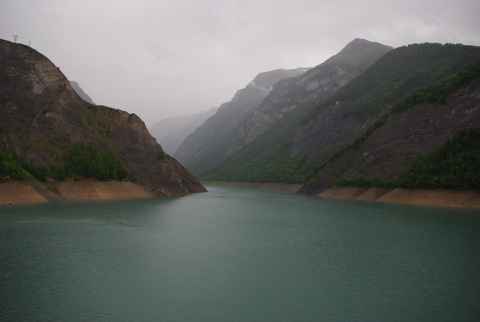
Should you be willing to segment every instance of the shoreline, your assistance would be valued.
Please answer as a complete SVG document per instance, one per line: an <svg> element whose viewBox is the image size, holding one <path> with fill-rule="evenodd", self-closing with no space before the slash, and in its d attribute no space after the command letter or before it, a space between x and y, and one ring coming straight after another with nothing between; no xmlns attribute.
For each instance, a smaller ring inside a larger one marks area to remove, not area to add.
<svg viewBox="0 0 480 322"><path fill-rule="evenodd" d="M378 188L372 187L368 188L354 187L344 187L334 186L314 195L321 198L332 199L359 200L403 204L450 207L469 208L480 208L480 191L470 190L464 190L424 189L388 188ZM206 185L260 189L279 189L297 192L302 185L298 184L268 183L242 182L202 182Z"/></svg>
<svg viewBox="0 0 480 322"><path fill-rule="evenodd" d="M26 182L28 181L12 181L0 182L0 205L31 204L45 203L57 200L94 200L147 198L154 197L154 194L139 184L126 181L97 181L93 180L77 181L65 181L59 182L54 185L57 191L48 190L47 185L36 181Z"/></svg>
<svg viewBox="0 0 480 322"><path fill-rule="evenodd" d="M45 184L39 182L15 181L0 182L0 205L30 204L45 203L56 200L97 200L120 199L133 199L150 198L155 196L151 191L137 183L122 181L97 181L93 180L75 181L65 181L56 183L57 192L48 191ZM321 198L371 201L404 204L480 209L480 191L468 190L463 191L457 190L425 189L344 187L334 186L314 195ZM272 183L246 182L208 182L201 182L206 186L214 186L259 189L285 190L293 192L297 192L302 185L298 184Z"/></svg>
<svg viewBox="0 0 480 322"><path fill-rule="evenodd" d="M420 205L467 208L480 208L480 191L468 190L463 191L459 190L427 189L386 188L379 188L341 187L335 186L320 192L317 196L323 198L339 199L358 200L382 202L403 204Z"/></svg>
<svg viewBox="0 0 480 322"><path fill-rule="evenodd" d="M289 190L295 192L297 192L303 184L272 183L252 182L220 182L214 181L210 182L206 181L201 183L205 186L213 186L236 187L243 188L262 189L285 190Z"/></svg>

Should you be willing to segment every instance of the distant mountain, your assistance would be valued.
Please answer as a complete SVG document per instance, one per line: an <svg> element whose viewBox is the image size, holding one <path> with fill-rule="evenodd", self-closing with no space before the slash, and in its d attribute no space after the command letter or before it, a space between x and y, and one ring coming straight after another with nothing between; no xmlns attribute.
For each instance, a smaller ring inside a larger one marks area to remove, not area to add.
<svg viewBox="0 0 480 322"><path fill-rule="evenodd" d="M292 140L301 120L307 112L353 80L377 60L390 51L391 47L361 39L355 39L337 54L316 67L297 77L280 81L276 84L270 93L263 101L234 131L232 146L236 148L236 153L232 155L220 165L202 174L202 178L214 180L249 181L274 181L301 182L305 170L295 169L290 169L292 150Z"/></svg>
<svg viewBox="0 0 480 322"><path fill-rule="evenodd" d="M211 108L211 109L190 115L178 116L162 120L155 123L151 126L150 132L156 139L157 141L168 155L174 155L180 145L185 139L189 135L197 128L203 124L205 120L214 115L218 108Z"/></svg>
<svg viewBox="0 0 480 322"><path fill-rule="evenodd" d="M86 94L77 82L69 80L70 84L77 94L85 101L91 104L95 104L88 94Z"/></svg>
<svg viewBox="0 0 480 322"><path fill-rule="evenodd" d="M235 146L239 149L255 139L290 112L296 110L304 112L311 106L321 101L347 84L365 70L377 60L392 49L391 47L357 38L351 42L340 52L326 61L300 76L282 81L276 84L271 92L262 103L239 128L235 136Z"/></svg>
<svg viewBox="0 0 480 322"><path fill-rule="evenodd" d="M220 106L214 115L209 118L182 142L174 156L191 171L194 173L200 173L209 169L224 160L226 157L235 152L235 148L232 144L234 138L233 135L237 127L241 124L272 90L274 84L283 79L297 76L304 73L307 69L303 68L288 70L280 69L268 72L261 73L254 78L245 88L238 91L230 102L225 103Z"/></svg>
<svg viewBox="0 0 480 322"><path fill-rule="evenodd" d="M309 104L304 95L295 96L292 85L283 90L286 96L271 97L276 93L275 88L253 114L277 115L272 124L256 134L239 150L213 169L200 176L205 180L277 182L307 182L300 192L316 194L333 185L396 187L416 187L466 189L480 189L471 178L479 178L480 146L476 143L480 138L480 47L448 44L444 45L425 43L406 46L389 51L377 59L373 64L337 90ZM265 109L264 104L270 101L282 101L287 103Z"/></svg>
<svg viewBox="0 0 480 322"><path fill-rule="evenodd" d="M116 109L87 103L77 95L66 78L54 64L44 56L28 46L0 40L0 180L36 178L48 182L49 188L54 190L56 180L73 179L134 180L158 196L173 195L178 196L207 190L183 166L163 151L161 147L149 133L143 122L138 116Z"/></svg>

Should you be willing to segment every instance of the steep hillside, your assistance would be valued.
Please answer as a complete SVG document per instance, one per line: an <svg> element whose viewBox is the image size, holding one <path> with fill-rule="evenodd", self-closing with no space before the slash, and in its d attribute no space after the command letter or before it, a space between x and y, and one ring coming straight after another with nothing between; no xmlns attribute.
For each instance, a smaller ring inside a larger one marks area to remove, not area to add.
<svg viewBox="0 0 480 322"><path fill-rule="evenodd" d="M200 126L210 117L215 114L218 108L212 108L206 111L190 115L179 116L166 119L159 121L153 124L150 130L152 135L162 147L167 154L174 155L180 145L185 139L189 135Z"/></svg>
<svg viewBox="0 0 480 322"><path fill-rule="evenodd" d="M307 106L300 112L298 108L288 113L261 135L223 163L211 171L200 176L206 180L284 182L304 182L321 169L317 178L308 184L313 189L303 189L304 192L318 191L335 183L338 175L349 167L351 162L361 159L359 155L351 156L348 162L331 173L327 170L332 159L374 132L385 120L395 103L405 97L410 97L417 90L454 75L467 65L480 59L480 48L471 46L431 44L415 44L390 51L379 59L369 68L342 88L313 106ZM450 129L451 124L444 123L437 131L451 135L459 129ZM422 119L410 119L410 126L418 129L426 121ZM386 172L397 173L385 163L381 165ZM433 112L429 117L428 122L440 122ZM352 182L351 178L346 178L345 182ZM411 145L413 151L420 151ZM408 141L405 148L410 149Z"/></svg>
<svg viewBox="0 0 480 322"><path fill-rule="evenodd" d="M202 178L209 180L244 181L283 182L303 182L307 174L314 170L316 165L312 163L307 163L302 155L296 156L292 154L293 140L301 120L307 112L322 102L363 72L373 63L393 48L361 39L355 39L340 52L323 63L300 76L278 82L262 103L236 130L234 145L239 151L217 167L206 173L202 174Z"/></svg>
<svg viewBox="0 0 480 322"><path fill-rule="evenodd" d="M299 109L303 112L314 104L318 103L347 84L364 71L373 63L393 48L358 38L351 42L341 51L326 61L298 77L284 80L277 83L271 92L262 103L239 128L235 136L235 146L239 149L252 141L263 133L279 120L293 111Z"/></svg>
<svg viewBox="0 0 480 322"><path fill-rule="evenodd" d="M196 174L206 171L222 161L231 154L237 150L233 143L235 130L241 124L272 90L274 84L283 79L296 76L305 72L305 69L285 70L281 69L262 73L256 76L245 88L238 91L231 101L220 106L216 113L206 121L190 135L188 136L180 146L174 156L181 162L191 171Z"/></svg>
<svg viewBox="0 0 480 322"><path fill-rule="evenodd" d="M44 56L27 46L0 40L0 139L1 155L7 155L7 164L17 164L9 159L17 160L23 168L22 175L28 177L27 171L41 179L55 179L73 175L82 177L81 173L87 173L85 167L91 164L93 160L96 167L92 171L108 172L107 178L134 179L158 195L182 195L206 190L179 162L164 153L161 147L149 133L144 124L137 116L120 110L90 104L81 99L72 88L69 82L59 69ZM73 168L67 169L69 157L76 157L80 164L73 162ZM119 177L119 172L125 173ZM10 170L3 167L3 171Z"/></svg>
<svg viewBox="0 0 480 322"><path fill-rule="evenodd" d="M318 193L333 185L354 186L365 186L449 189L479 189L478 182L480 171L480 130L480 59L478 62L467 66L458 73L441 81L418 89L396 101L391 110L376 121L363 135L344 145L333 155L324 162L317 173L300 191L306 193Z"/></svg>
<svg viewBox="0 0 480 322"><path fill-rule="evenodd" d="M470 46L457 45L425 44L416 44L398 48L385 55L369 69L343 89L332 96L326 101L318 105L304 117L302 124L295 135L293 151L295 155L307 155L310 159L323 157L342 145L358 137L384 113L389 111L395 101L413 90L440 80L459 71L463 67L479 59L479 48Z"/></svg>

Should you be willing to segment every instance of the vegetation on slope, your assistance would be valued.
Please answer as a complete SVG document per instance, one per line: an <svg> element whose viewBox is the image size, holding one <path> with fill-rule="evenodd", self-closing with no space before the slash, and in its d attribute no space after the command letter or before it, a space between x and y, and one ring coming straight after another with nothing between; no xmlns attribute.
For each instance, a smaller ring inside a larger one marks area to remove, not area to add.
<svg viewBox="0 0 480 322"><path fill-rule="evenodd" d="M205 180L276 182L288 182L303 183L310 179L327 164L348 150L356 148L382 126L391 114L400 112L414 105L429 103L442 102L449 94L477 78L480 71L480 51L478 47L460 45L420 44L396 49L388 53L370 68L347 85L321 103L315 106L305 106L302 112L297 109L284 116L283 120L211 171L201 174L200 177ZM309 121L321 111L338 101L344 101L351 104L344 111L342 117L346 118L352 116L359 119L374 118L370 125L360 136L330 151L326 151L318 158L310 158L304 155L292 155L293 143L292 139L299 124ZM354 182L345 180L340 183L355 185L370 185L383 184L371 179L359 177ZM311 109L304 116L303 111ZM465 67L467 63L477 62Z"/></svg>
<svg viewBox="0 0 480 322"><path fill-rule="evenodd" d="M285 117L280 120L262 135L222 163L212 171L200 174L200 179L208 181L234 181L257 182L299 183L303 183L309 175L311 176L318 167L318 161L313 161L309 160L304 156L292 156L292 149L293 145L292 138L302 116L302 110L296 110L291 112Z"/></svg>
<svg viewBox="0 0 480 322"><path fill-rule="evenodd" d="M465 189L469 188L476 189L480 188L479 178L480 174L480 128L460 132L441 146L432 149L409 165L408 170L402 175L387 182L374 178L369 178L359 175L353 178L338 178L335 184L343 186L357 186L361 187L376 186L391 187ZM444 104L447 96L459 89L480 80L480 61L465 67L455 75L433 84L419 88L396 101L392 109L381 117L361 136L354 141L343 146L319 167L319 171L326 165L334 160L346 151L359 147L361 143L365 141L394 114L404 112L413 106L434 103Z"/></svg>
<svg viewBox="0 0 480 322"><path fill-rule="evenodd" d="M0 182L4 181L8 179L18 180L22 179L22 175L23 167L13 154L9 151L5 149L0 145Z"/></svg>
<svg viewBox="0 0 480 322"><path fill-rule="evenodd" d="M302 123L306 123L317 116L321 111L338 101L352 102L343 112L344 117L353 116L360 120L364 120L369 117L375 117L382 113L384 108L389 106L409 92L423 86L436 82L457 72L463 67L480 59L480 51L478 47L455 44L415 44L398 48L386 54L376 62L373 66L327 100L313 109L303 117Z"/></svg>
<svg viewBox="0 0 480 322"><path fill-rule="evenodd" d="M416 105L431 103L444 103L447 96L460 88L468 85L480 78L480 61L465 67L456 74L436 83L421 87L407 94L395 102L391 110L380 117L359 137L353 141L342 146L326 160L324 164L331 162L337 157L349 149L356 148L369 137L379 128L384 124L391 115L402 112Z"/></svg>
<svg viewBox="0 0 480 322"><path fill-rule="evenodd" d="M480 129L479 127L460 132L440 146L433 149L413 162L406 172L391 183L391 185L412 188L431 188L435 189L439 188L450 189L480 189Z"/></svg>
<svg viewBox="0 0 480 322"><path fill-rule="evenodd" d="M65 177L82 178L95 178L99 180L133 180L133 176L127 172L127 171L113 154L106 152L96 152L91 146L87 146L83 144L79 144L71 146L64 159L63 170Z"/></svg>
<svg viewBox="0 0 480 322"><path fill-rule="evenodd" d="M67 178L76 180L85 179L110 180L124 180L135 181L134 176L123 167L115 156L108 152L97 152L90 146L82 144L75 144L67 151L62 162L57 165L51 165L22 163L18 161L14 154L0 146L0 181L4 181L8 179L22 180L25 174L29 174L41 181L45 181L49 177L53 179L63 180Z"/></svg>

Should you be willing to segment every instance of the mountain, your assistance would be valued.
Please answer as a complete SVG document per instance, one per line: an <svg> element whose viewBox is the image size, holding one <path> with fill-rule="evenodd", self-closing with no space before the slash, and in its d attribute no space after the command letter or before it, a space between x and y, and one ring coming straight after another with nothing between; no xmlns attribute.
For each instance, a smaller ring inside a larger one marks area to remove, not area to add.
<svg viewBox="0 0 480 322"><path fill-rule="evenodd" d="M152 135L162 147L167 154L174 155L180 145L185 139L189 135L197 128L203 124L205 120L214 115L218 108L211 108L211 109L190 115L178 116L158 121L152 125L150 132Z"/></svg>
<svg viewBox="0 0 480 322"><path fill-rule="evenodd" d="M381 104L376 108L386 111L361 131L352 128L351 132L362 133L351 140L346 140L327 158L322 163L315 174L301 189L302 193L316 194L334 185L364 187L393 187L443 189L480 189L480 48L475 48L456 45L447 45L443 50L457 51L457 57L452 60L461 65L468 64L456 73L441 80L417 88L402 96L389 106ZM340 100L336 108L346 110L352 104L343 104ZM459 55L458 51L470 51L470 54ZM376 112L367 110L369 115ZM422 45L423 47L440 45ZM320 152L314 149L314 154Z"/></svg>
<svg viewBox="0 0 480 322"><path fill-rule="evenodd" d="M303 156L292 156L293 138L302 118L309 111L356 78L378 59L393 49L381 44L361 39L355 39L337 54L318 66L297 77L280 81L276 84L270 93L263 101L236 130L234 134L233 146L237 147L237 152L233 154L220 165L201 175L204 179L210 180L280 182L302 182L307 173L311 171L314 165L305 165Z"/></svg>
<svg viewBox="0 0 480 322"><path fill-rule="evenodd" d="M230 102L225 103L220 106L214 115L209 118L182 142L174 156L191 171L195 174L203 172L209 169L222 161L228 156L234 152L236 147L232 144L236 128L241 124L272 90L274 84L283 79L296 76L303 73L307 70L303 68L288 70L280 69L259 74L244 88L238 91Z"/></svg>
<svg viewBox="0 0 480 322"><path fill-rule="evenodd" d="M70 84L77 94L85 101L91 104L95 104L88 94L86 94L77 82L73 81L70 80Z"/></svg>
<svg viewBox="0 0 480 322"><path fill-rule="evenodd" d="M143 122L138 116L116 109L87 103L77 95L66 78L55 65L44 56L28 46L0 40L0 166L0 179L34 177L46 181L69 179L93 178L108 180L134 180L157 195L184 195L190 193L206 191L199 181L178 162L163 151L161 147L149 133Z"/></svg>
<svg viewBox="0 0 480 322"><path fill-rule="evenodd" d="M479 103L474 77L476 63L480 58L480 47L449 44L444 45L425 43L406 46L388 51L360 73L341 88L315 100L309 100L304 93L296 96L292 85L279 82L262 104L253 114L253 118L245 122L246 128L239 137L246 145L214 168L200 176L204 180L307 183L300 191L315 194L333 185L396 185L414 187L412 176L405 173L409 169L431 151L458 135L463 137L472 135L461 134L479 125L477 110ZM253 121L257 115L263 115L260 119L275 120L255 134L253 125L263 123ZM342 54L326 62L340 61L355 51L345 50ZM412 103L413 107L403 110L399 107ZM463 178L443 180L470 182ZM445 168L445 164L439 161L437 168ZM280 102L276 107L273 103L268 107L267 102ZM468 151L463 151L461 155L473 155ZM462 75L471 75L464 79ZM249 139L248 133L254 133ZM457 100L458 95L464 100ZM450 161L455 164L461 161Z"/></svg>
<svg viewBox="0 0 480 322"><path fill-rule="evenodd" d="M350 43L336 55L302 75L295 78L287 79L277 83L271 92L262 103L241 126L235 137L236 147L242 147L252 141L263 133L279 120L294 110L304 110L325 98L347 84L365 70L373 63L393 48L384 45L357 38Z"/></svg>

